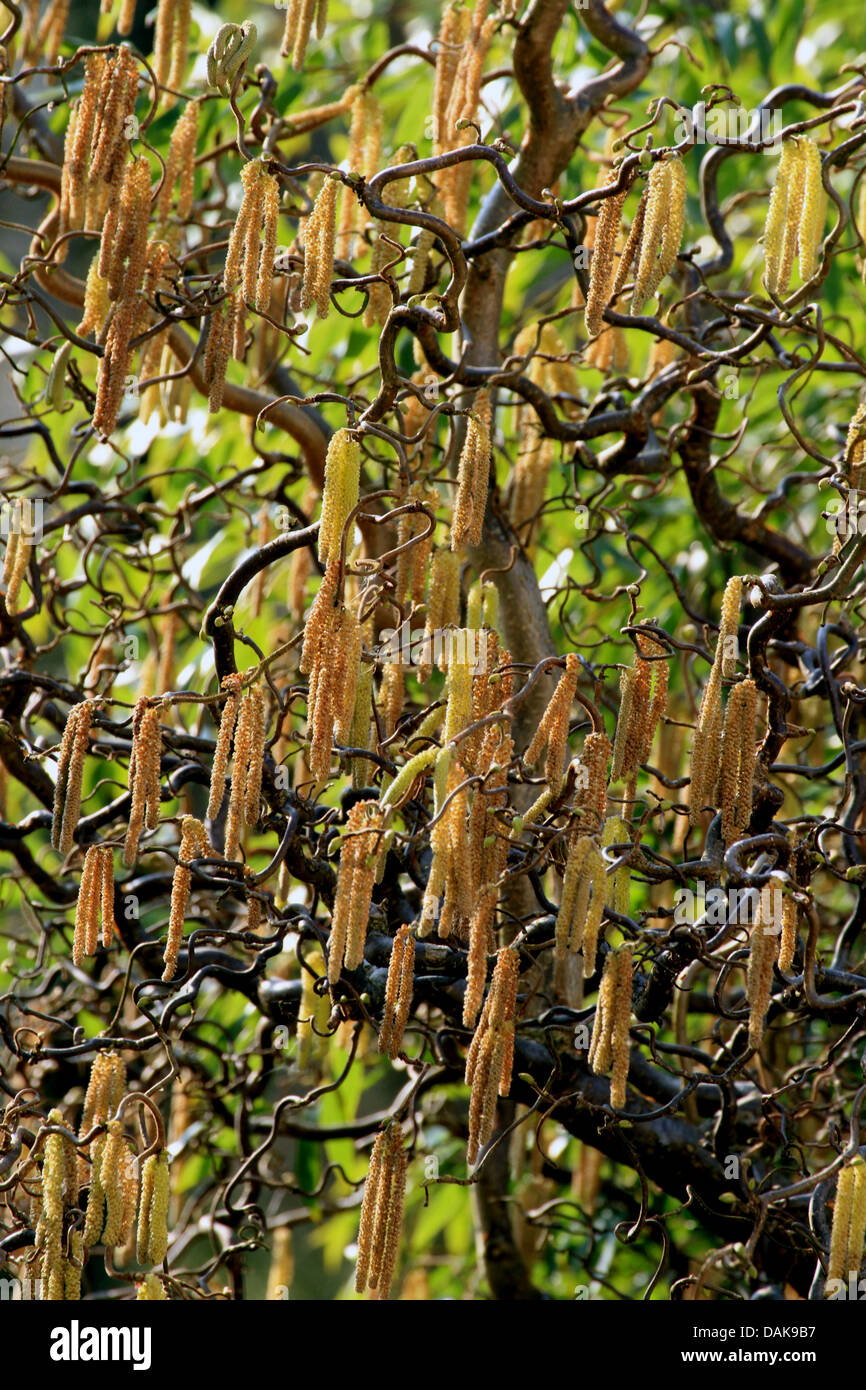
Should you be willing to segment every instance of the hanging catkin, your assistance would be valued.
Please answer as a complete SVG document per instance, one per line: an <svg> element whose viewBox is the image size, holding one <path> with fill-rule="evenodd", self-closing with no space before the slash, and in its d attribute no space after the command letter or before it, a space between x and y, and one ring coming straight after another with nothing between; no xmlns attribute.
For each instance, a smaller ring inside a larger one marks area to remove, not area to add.
<svg viewBox="0 0 866 1390"><path fill-rule="evenodd" d="M583 973L587 978L594 973L598 938L607 897L607 883L603 858L595 842L587 836L580 836L570 850L564 875L561 902L555 926L555 987L560 994L566 986L568 960L571 955L583 950Z"/></svg>
<svg viewBox="0 0 866 1390"><path fill-rule="evenodd" d="M545 765L545 780L549 786L558 792L562 779L563 760L565 756L572 704L574 699L580 667L579 657L574 653L568 653L564 669L533 737L524 755L524 763L531 767L539 758L543 749L547 746L547 755Z"/></svg>
<svg viewBox="0 0 866 1390"><path fill-rule="evenodd" d="M402 1226L407 1159L399 1123L393 1122L376 1137L364 1190L357 1247L355 1289L358 1294L370 1289L378 1299L387 1300L396 1263Z"/></svg>
<svg viewBox="0 0 866 1390"><path fill-rule="evenodd" d="M336 431L330 440L326 456L324 485L318 545L319 559L324 566L341 557L344 531L350 514L357 505L359 498L361 455L360 444L356 435L350 430L343 428Z"/></svg>
<svg viewBox="0 0 866 1390"><path fill-rule="evenodd" d="M495 1126L497 1097L507 1097L511 1088L518 981L520 965L518 951L509 947L499 951L485 1006L467 1052L465 1082L471 1087L467 1160L470 1165L475 1163L481 1149L489 1142Z"/></svg>
<svg viewBox="0 0 866 1390"><path fill-rule="evenodd" d="M774 904L779 891L771 882L760 889L749 939L749 955L747 973L746 994L750 1007L748 1038L749 1048L759 1049L763 1040L765 1020L771 997L774 967L779 953L779 924L775 921Z"/></svg>
<svg viewBox="0 0 866 1390"><path fill-rule="evenodd" d="M222 686L228 693L222 708L218 733L211 770L209 797L206 815L207 819L214 820L219 814L224 801L226 775L236 721L240 703L240 692L243 678L238 672L223 678Z"/></svg>
<svg viewBox="0 0 866 1390"><path fill-rule="evenodd" d="M729 845L746 831L751 816L752 802L752 786L756 759L755 724L757 701L757 689L753 680L747 679L736 686L729 695L725 715L721 749L720 782L720 796L722 816L722 832L725 844Z"/></svg>
<svg viewBox="0 0 866 1390"><path fill-rule="evenodd" d="M850 1280L856 1281L859 1277L864 1255L864 1237L866 1233L866 1162L858 1152L851 1161L839 1170L834 1204L825 1290L825 1297L839 1297L838 1283L848 1284Z"/></svg>
<svg viewBox="0 0 866 1390"><path fill-rule="evenodd" d="M136 1239L136 1257L140 1264L158 1265L165 1259L168 1245L168 1216L170 1197L170 1172L168 1151L162 1150L148 1156L142 1163Z"/></svg>
<svg viewBox="0 0 866 1390"><path fill-rule="evenodd" d="M375 883L377 862L382 840L383 814L376 801L361 801L354 804L348 814L345 834L342 840L328 951L328 978L331 985L336 983L343 968L355 969L362 963L373 888Z"/></svg>
<svg viewBox="0 0 866 1390"><path fill-rule="evenodd" d="M630 1054L629 1025L631 1010L633 958L631 946L625 945L617 950L608 952L600 985L588 1058L589 1065L596 1075L611 1074L610 1104L615 1109L622 1109L626 1103L626 1088Z"/></svg>
<svg viewBox="0 0 866 1390"><path fill-rule="evenodd" d="M135 704L132 726L132 743L129 766L128 783L131 796L131 805L122 861L130 869L137 858L139 843L143 829L154 830L158 824L160 812L160 771L162 744L158 707L149 703L147 697L141 697Z"/></svg>
<svg viewBox="0 0 866 1390"><path fill-rule="evenodd" d="M407 924L400 927L395 935L389 965L382 1022L378 1039L378 1049L392 1059L396 1058L400 1050L412 1000L415 944L411 926Z"/></svg>
<svg viewBox="0 0 866 1390"><path fill-rule="evenodd" d="M763 240L765 264L763 283L770 296L781 296L787 292L795 252L804 191L804 169L801 144L797 139L787 139L783 143L775 180L771 191Z"/></svg>
<svg viewBox="0 0 866 1390"><path fill-rule="evenodd" d="M255 685L246 689L241 698L235 732L234 753L228 813L226 823L224 854L226 859L238 860L243 827L253 828L259 818L266 726L264 698L261 688Z"/></svg>
<svg viewBox="0 0 866 1390"><path fill-rule="evenodd" d="M205 829L202 822L192 817L184 817L182 824L182 831L177 863L173 872L168 930L164 956L165 967L162 978L165 983L174 978L185 921L185 917L191 889L191 872L188 866L189 861L207 854L209 848Z"/></svg>
<svg viewBox="0 0 866 1390"><path fill-rule="evenodd" d="M339 184L335 179L326 178L303 228L304 270L300 302L301 312L306 313L315 303L319 319L326 318L330 310L330 290L333 273L336 244L336 207ZM348 200L353 196L347 189L343 199Z"/></svg>
<svg viewBox="0 0 866 1390"><path fill-rule="evenodd" d="M465 543L475 547L480 544L487 495L491 458L491 410L489 394L482 390L477 396L467 426L465 439L459 461L456 496L453 509L451 532L451 549L458 552Z"/></svg>
<svg viewBox="0 0 866 1390"><path fill-rule="evenodd" d="M94 955L98 949L100 920L102 927L102 945L107 948L110 944L116 928L113 909L114 893L113 858L110 846L89 846L85 856L77 904L73 948L73 963L79 966L86 955Z"/></svg>
<svg viewBox="0 0 866 1390"><path fill-rule="evenodd" d="M72 847L75 830L79 820L84 767L94 707L92 702L82 702L72 707L69 712L59 751L54 799L51 842L53 847L65 856Z"/></svg>
<svg viewBox="0 0 866 1390"><path fill-rule="evenodd" d="M587 335L594 339L602 328L604 312L610 300L613 285L615 253L623 204L628 190L624 188L619 192L608 196L601 203L596 225L590 268L589 284L585 312L585 324ZM617 182L619 177L619 169L615 166L609 173L607 181L608 186Z"/></svg>
<svg viewBox="0 0 866 1390"><path fill-rule="evenodd" d="M637 262L631 313L639 313L647 299L653 297L661 281L673 269L682 242L685 220L686 194L686 174L682 160L676 155L652 166L647 185L647 205L641 233L640 253Z"/></svg>

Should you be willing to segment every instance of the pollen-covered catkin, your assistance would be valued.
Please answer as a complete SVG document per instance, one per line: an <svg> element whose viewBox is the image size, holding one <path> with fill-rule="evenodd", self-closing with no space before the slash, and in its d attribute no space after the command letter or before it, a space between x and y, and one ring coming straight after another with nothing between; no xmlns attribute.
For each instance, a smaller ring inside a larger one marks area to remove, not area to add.
<svg viewBox="0 0 866 1390"><path fill-rule="evenodd" d="M113 1247L121 1242L123 1234L123 1208L122 1165L124 1145L123 1128L120 1121L115 1120L108 1123L108 1133L103 1146L100 1168L100 1181L104 1197L106 1210L102 1241L106 1247Z"/></svg>
<svg viewBox="0 0 866 1390"><path fill-rule="evenodd" d="M168 1244L168 1215L170 1196L170 1172L168 1152L164 1149L147 1157L142 1165L140 1187L136 1243L138 1263L156 1265L165 1260Z"/></svg>
<svg viewBox="0 0 866 1390"><path fill-rule="evenodd" d="M778 968L781 973L786 973L791 969L798 944L798 922L799 914L797 901L792 893L784 893L782 908L782 920L779 951Z"/></svg>
<svg viewBox="0 0 866 1390"><path fill-rule="evenodd" d="M802 160L800 144L795 138L783 141L781 154L769 202L763 240L765 264L763 283L771 297L784 294L788 288L802 201Z"/></svg>
<svg viewBox="0 0 866 1390"><path fill-rule="evenodd" d="M686 192L686 173L682 160L676 156L654 165L649 175L647 187L648 199L635 278L632 313L639 313L647 299L654 296L662 279L673 269L681 246L685 222Z"/></svg>
<svg viewBox="0 0 866 1390"><path fill-rule="evenodd" d="M626 1103L626 1093L630 1056L629 1024L631 1013L633 962L633 953L630 945L624 945L615 952L616 975L612 1006L613 1018L611 1040L612 1061L611 1084L611 1106L615 1109L623 1109Z"/></svg>
<svg viewBox="0 0 866 1390"><path fill-rule="evenodd" d="M324 487L318 545L319 560L324 564L340 559L343 535L349 515L358 504L360 483L361 451L357 436L347 428L336 430L330 441L326 455Z"/></svg>
<svg viewBox="0 0 866 1390"><path fill-rule="evenodd" d="M457 491L454 503L451 530L451 549L458 552L466 543L473 546L480 544L490 469L491 455L490 427L491 413L489 394L482 390L477 396L468 423L458 466Z"/></svg>
<svg viewBox="0 0 866 1390"><path fill-rule="evenodd" d="M407 1161L400 1124L393 1122L376 1137L364 1190L358 1239L355 1289L359 1294L369 1289L381 1300L387 1299L396 1265L402 1226Z"/></svg>
<svg viewBox="0 0 866 1390"><path fill-rule="evenodd" d="M524 755L526 766L532 766L538 759L543 749L547 746L547 755L545 763L545 779L549 787L558 790L562 780L562 768L566 750L570 716L576 689L580 664L578 656L573 652L566 656L565 667L533 737Z"/></svg>
<svg viewBox="0 0 866 1390"><path fill-rule="evenodd" d="M806 134L801 139L801 157L803 165L803 200L798 229L797 242L800 276L804 282L809 281L818 270L818 253L822 239L827 197L822 180L822 164L820 152L814 141Z"/></svg>
<svg viewBox="0 0 866 1390"><path fill-rule="evenodd" d="M627 187L603 199L597 219L590 268L589 282L585 312L585 324L587 335L594 339L602 329L604 311L609 302L613 285L615 254L623 204L627 193ZM610 171L607 184L615 184L619 177L619 169L615 168Z"/></svg>
<svg viewBox="0 0 866 1390"><path fill-rule="evenodd" d="M53 847L65 856L72 847L75 830L79 820L84 767L94 707L92 702L86 701L71 707L59 750L54 799L51 842Z"/></svg>
<svg viewBox="0 0 866 1390"><path fill-rule="evenodd" d="M755 728L757 689L754 681L748 678L734 688L728 698L722 736L720 776L720 793L722 816L722 832L725 844L729 845L747 829L752 810L752 786L756 759Z"/></svg>
<svg viewBox="0 0 866 1390"><path fill-rule="evenodd" d="M190 861L207 853L208 846L205 829L202 822L192 817L184 817L177 863L173 872L168 931L163 960L165 966L162 978L166 983L174 978L191 887L191 872L188 866Z"/></svg>
<svg viewBox="0 0 866 1390"><path fill-rule="evenodd" d="M336 207L339 184L335 179L326 178L303 229L304 269L300 304L301 312L306 313L315 303L319 319L326 318L330 310L330 291L336 246ZM353 196L348 189L343 197L349 200Z"/></svg>
<svg viewBox="0 0 866 1390"><path fill-rule="evenodd" d="M625 945L617 950L608 952L600 985L588 1058L591 1069L597 1075L611 1073L611 1104L614 1109L622 1109L626 1102L626 1086L630 1055L629 1024L631 1009L633 958L631 946Z"/></svg>
<svg viewBox="0 0 866 1390"><path fill-rule="evenodd" d="M846 1283L851 1277L858 1278L863 1258L863 1246L866 1229L866 1163L858 1153L854 1159L839 1170L834 1204L825 1292L825 1297L834 1296L840 1281Z"/></svg>
<svg viewBox="0 0 866 1390"><path fill-rule="evenodd" d="M259 815L266 726L264 697L260 686L251 686L245 690L241 698L236 726L233 764L224 849L226 859L235 860L239 857L242 829L256 825Z"/></svg>
<svg viewBox="0 0 866 1390"><path fill-rule="evenodd" d="M613 749L605 731L594 731L587 735L578 765L582 778L575 794L575 809L579 812L576 828L581 833L596 833L606 818L608 767Z"/></svg>
<svg viewBox="0 0 866 1390"><path fill-rule="evenodd" d="M399 928L393 943L388 973L382 1023L378 1039L378 1049L392 1059L396 1058L400 1050L412 1000L415 948L415 943L411 925L405 924Z"/></svg>
<svg viewBox="0 0 866 1390"><path fill-rule="evenodd" d="M746 988L746 994L750 1007L748 1034L749 1047L756 1050L760 1048L763 1039L765 1019L771 996L774 966L779 952L779 941L778 926L774 921L774 903L778 893L778 887L771 883L761 889L750 933Z"/></svg>
<svg viewBox="0 0 866 1390"><path fill-rule="evenodd" d="M102 921L102 944L107 948L111 943L115 928L113 906L113 893L114 885L111 846L90 846L86 852L77 902L73 948L73 964L80 965L85 955L94 955L98 947L100 916Z"/></svg>
<svg viewBox="0 0 866 1390"><path fill-rule="evenodd" d="M373 888L375 884L377 858L381 847L383 816L381 806L373 800L357 802L350 809L342 842L328 949L328 979L332 985L339 979L342 968L356 969L362 961Z"/></svg>
<svg viewBox="0 0 866 1390"><path fill-rule="evenodd" d="M137 857L140 838L144 828L155 829L159 822L160 804L160 772L162 744L158 707L149 703L147 697L140 697L134 708L128 782L131 798L130 816L124 845L123 862L126 867L132 867Z"/></svg>
<svg viewBox="0 0 866 1390"><path fill-rule="evenodd" d="M692 827L698 826L705 806L714 802L720 759L722 727L722 665L718 660L713 666L702 697L693 742L690 767L689 821Z"/></svg>
<svg viewBox="0 0 866 1390"><path fill-rule="evenodd" d="M226 774L235 726L240 705L240 689L242 678L237 672L223 679L222 686L228 693L222 708L218 733L211 770L209 797L206 818L212 822L219 814L224 802Z"/></svg>

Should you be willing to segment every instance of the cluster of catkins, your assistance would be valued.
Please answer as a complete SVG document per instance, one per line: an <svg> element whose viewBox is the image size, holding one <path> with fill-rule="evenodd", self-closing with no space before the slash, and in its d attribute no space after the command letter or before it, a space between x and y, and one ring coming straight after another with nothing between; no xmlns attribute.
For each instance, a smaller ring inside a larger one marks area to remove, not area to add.
<svg viewBox="0 0 866 1390"><path fill-rule="evenodd" d="M77 1136L69 1129L60 1109L51 1110L43 1130L31 1156L34 1163L41 1157L40 1180L31 1197L35 1241L30 1261L37 1271L39 1296L46 1301L77 1301L81 1295L82 1273L91 1249L101 1245L120 1264L133 1257L146 1269L139 1278L138 1298L166 1299L165 1285L155 1269L167 1257L170 1174L167 1150L159 1148L139 1159L120 1117L126 1092L126 1070L122 1058L112 1051L99 1052L92 1065ZM88 1198L81 1208L80 1193L86 1187Z"/></svg>

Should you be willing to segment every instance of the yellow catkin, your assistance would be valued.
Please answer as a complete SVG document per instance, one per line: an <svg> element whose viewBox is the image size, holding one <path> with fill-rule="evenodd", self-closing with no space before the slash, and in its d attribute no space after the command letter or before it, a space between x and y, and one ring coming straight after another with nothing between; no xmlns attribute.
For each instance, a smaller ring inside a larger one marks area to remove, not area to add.
<svg viewBox="0 0 866 1390"><path fill-rule="evenodd" d="M328 981L335 985L343 968L356 969L362 961L373 888L375 883L376 861L381 844L382 810L375 801L356 802L348 814L345 835L342 842L328 949Z"/></svg>
<svg viewBox="0 0 866 1390"><path fill-rule="evenodd" d="M236 728L232 777L225 837L225 854L227 859L236 860L239 856L242 828L255 826L259 815L266 729L264 697L260 687L253 686L245 690L241 699Z"/></svg>
<svg viewBox="0 0 866 1390"><path fill-rule="evenodd" d="M736 672L736 664L739 656L738 643L739 614L742 598L742 577L734 576L727 581L722 599L720 629L717 640L715 659L723 664L721 673L724 679L733 679Z"/></svg>
<svg viewBox="0 0 866 1390"><path fill-rule="evenodd" d="M607 878L607 905L620 915L628 916L630 912L630 889L631 875L629 867L624 865ZM602 831L601 848L631 844L631 833L628 826L620 817L612 816L606 820Z"/></svg>
<svg viewBox="0 0 866 1390"><path fill-rule="evenodd" d="M784 294L788 287L800 210L799 200L802 196L802 165L800 145L795 139L784 140L769 203L763 239L765 264L763 283L769 294L773 296Z"/></svg>
<svg viewBox="0 0 866 1390"><path fill-rule="evenodd" d="M859 1276L864 1254L864 1237L866 1237L866 1161L858 1154L852 1161L851 1166L855 1172L854 1189L848 1238L848 1244L846 1264L847 1271Z"/></svg>
<svg viewBox="0 0 866 1390"><path fill-rule="evenodd" d="M95 846L90 846L85 856L77 903L72 958L75 965L80 966L85 956L94 952L98 938L99 892L99 849Z"/></svg>
<svg viewBox="0 0 866 1390"><path fill-rule="evenodd" d="M623 1109L626 1103L626 1092L630 1055L629 1025L631 1013L633 963L632 947L626 944L615 953L616 978L612 1004L612 1016L611 1046L612 1056L611 1087L611 1106L615 1109Z"/></svg>
<svg viewBox="0 0 866 1390"><path fill-rule="evenodd" d="M382 1023L378 1039L378 1049L393 1060L399 1054L412 1000L415 947L411 926L405 925L400 927L394 939L388 973Z"/></svg>
<svg viewBox="0 0 866 1390"><path fill-rule="evenodd" d="M617 951L610 951L606 958L599 990L588 1059L592 1071L597 1075L611 1074L611 1104L614 1109L622 1109L626 1102L626 1085L629 1062L629 1023L631 1007L633 960L631 946L623 946Z"/></svg>
<svg viewBox="0 0 866 1390"><path fill-rule="evenodd" d="M827 1275L827 1285L832 1281L845 1281L848 1270L849 1237L854 1199L856 1173L853 1164L847 1164L839 1170L834 1204Z"/></svg>
<svg viewBox="0 0 866 1390"><path fill-rule="evenodd" d="M315 304L319 318L326 318L330 309L330 289L333 273L337 231L336 224L336 205L339 183L327 177L318 195L304 229L304 271L300 303L301 311L305 313ZM351 196L347 190L346 199Z"/></svg>
<svg viewBox="0 0 866 1390"><path fill-rule="evenodd" d="M52 1301L63 1300L65 1284L65 1264L63 1256L63 1220L68 1166L67 1148L70 1142L58 1133L49 1133L45 1140L41 1188L41 1209L36 1231L36 1244L43 1257L40 1274L42 1282L42 1299ZM61 1110L54 1109L49 1113L48 1122L52 1125L62 1125L64 1121Z"/></svg>
<svg viewBox="0 0 866 1390"><path fill-rule="evenodd" d="M59 751L52 823L52 846L65 856L72 847L75 830L79 819L84 768L94 707L91 702L81 702L70 709Z"/></svg>
<svg viewBox="0 0 866 1390"><path fill-rule="evenodd" d="M99 258L98 254L93 257L87 274L82 318L77 329L79 335L93 334L97 339L101 336L110 308L107 280L99 275Z"/></svg>
<svg viewBox="0 0 866 1390"><path fill-rule="evenodd" d="M172 131L165 163L165 172L156 201L155 212L158 220L165 221L170 217L172 205L176 198L177 219L182 222L188 218L192 210L195 171L194 160L199 124L199 103L188 102Z"/></svg>
<svg viewBox="0 0 866 1390"><path fill-rule="evenodd" d="M746 679L735 687L728 698L723 729L719 783L722 817L722 833L727 846L747 830L752 808L752 787L756 757L755 726L757 691L754 680Z"/></svg>
<svg viewBox="0 0 866 1390"><path fill-rule="evenodd" d="M221 811L225 795L225 781L232 741L240 703L240 689L241 677L235 673L223 679L223 688L229 692L222 708L218 733L211 770L210 790L206 818L214 821Z"/></svg>
<svg viewBox="0 0 866 1390"><path fill-rule="evenodd" d="M294 1271L294 1265L290 1227L286 1225L276 1228L273 1232L271 1255L265 1299L270 1301L287 1297L292 1287Z"/></svg>
<svg viewBox="0 0 866 1390"><path fill-rule="evenodd" d="M577 685L580 663L576 654L568 653L565 667L537 729L524 756L524 760L529 767L537 761L544 747L548 749L545 767L545 778L549 786L557 790L561 784L563 759L565 755L571 710Z"/></svg>
<svg viewBox="0 0 866 1390"><path fill-rule="evenodd" d="M630 270L637 265L639 258L648 198L648 191L644 189L630 229L622 248L611 291L611 299L614 303L625 286Z"/></svg>
<svg viewBox="0 0 866 1390"><path fill-rule="evenodd" d="M759 899L750 933L746 994L750 1007L748 1038L750 1048L759 1049L763 1040L765 1019L771 996L774 965L778 957L779 945L778 924L774 923L773 903L779 889L772 885L766 885L760 891Z"/></svg>
<svg viewBox="0 0 866 1390"><path fill-rule="evenodd" d="M782 919L778 966L780 972L785 973L789 972L792 966L797 947L798 935L798 905L792 894L786 893L783 898L782 911Z"/></svg>
<svg viewBox="0 0 866 1390"><path fill-rule="evenodd" d="M153 1265L160 1264L165 1258L168 1245L168 1214L170 1198L170 1170L168 1152L162 1149L155 1157L155 1162L147 1228L147 1242L146 1257L148 1262Z"/></svg>
<svg viewBox="0 0 866 1390"><path fill-rule="evenodd" d="M805 283L818 271L818 252L821 244L826 206L826 194L823 186L821 156L818 147L807 134L801 137L801 157L803 164L803 200L797 238L800 276Z"/></svg>
<svg viewBox="0 0 866 1390"><path fill-rule="evenodd" d="M648 201L642 233L640 254L637 266L632 312L639 313L645 301L654 296L662 279L674 268L682 241L685 221L686 193L686 172L680 157L672 157L653 167L648 180Z"/></svg>
<svg viewBox="0 0 866 1390"><path fill-rule="evenodd" d="M343 534L349 514L357 506L359 498L361 453L359 441L351 431L344 428L336 431L329 443L326 457L324 486L318 546L319 559L325 565L340 558Z"/></svg>
<svg viewBox="0 0 866 1390"><path fill-rule="evenodd" d="M203 823L192 817L185 817L182 823L182 831L177 864L173 872L169 922L164 957L165 967L162 978L165 983L175 978L179 949L182 940L186 913L191 887L191 871L187 866L189 862L207 852L207 839Z"/></svg>
<svg viewBox="0 0 866 1390"><path fill-rule="evenodd" d="M355 1283L356 1293L372 1290L379 1299L387 1299L396 1265L402 1226L407 1160L399 1124L393 1123L377 1137L371 1157L361 1210Z"/></svg>
<svg viewBox="0 0 866 1390"><path fill-rule="evenodd" d="M603 314L609 302L613 284L615 251L626 190L622 191L605 198L601 204L597 220L590 269L589 283L585 313L585 324L587 335L594 339L602 329ZM612 169L607 180L608 184L616 183L619 175L619 169Z"/></svg>
<svg viewBox="0 0 866 1390"><path fill-rule="evenodd" d="M132 867L137 857L140 838L144 828L155 829L159 821L160 799L160 770L162 743L158 708L149 704L146 697L140 697L136 704L133 716L133 731L129 770L129 787L131 795L130 816L124 845L123 860L126 867Z"/></svg>
<svg viewBox="0 0 866 1390"><path fill-rule="evenodd" d="M100 1171L100 1181L105 1202L106 1213L102 1237L103 1244L107 1247L113 1247L121 1242L123 1230L123 1208L122 1163L124 1143L122 1123L112 1120L108 1125L108 1132L102 1152Z"/></svg>
<svg viewBox="0 0 866 1390"><path fill-rule="evenodd" d="M149 1271L143 1280L136 1283L136 1297L138 1301L166 1301L168 1297L163 1283L156 1271Z"/></svg>
<svg viewBox="0 0 866 1390"><path fill-rule="evenodd" d="M458 466L457 492L454 504L451 531L451 549L457 551L466 543L473 545L480 544L491 459L490 430L490 405L488 392L480 392L476 399L474 410L470 415Z"/></svg>
<svg viewBox="0 0 866 1390"><path fill-rule="evenodd" d="M255 289L255 306L258 312L265 313L270 307L273 285L274 263L279 232L279 213L280 191L278 181L269 173L265 173L263 177L262 224L262 240Z"/></svg>
<svg viewBox="0 0 866 1390"><path fill-rule="evenodd" d="M693 827L699 825L705 805L713 803L720 759L722 724L722 709L721 664L717 662L713 666L703 694L694 735L691 757L690 774L689 820Z"/></svg>

